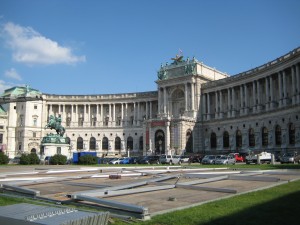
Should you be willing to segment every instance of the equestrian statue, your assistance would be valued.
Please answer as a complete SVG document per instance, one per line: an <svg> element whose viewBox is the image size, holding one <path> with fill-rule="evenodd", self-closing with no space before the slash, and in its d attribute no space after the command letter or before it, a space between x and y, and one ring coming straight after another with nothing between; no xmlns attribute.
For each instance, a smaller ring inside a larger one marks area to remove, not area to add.
<svg viewBox="0 0 300 225"><path fill-rule="evenodd" d="M50 114L48 123L45 127L46 130L46 128L55 129L58 135L62 137L63 137L64 133L65 133L65 129L61 124L61 116L56 117L52 115L51 116Z"/></svg>

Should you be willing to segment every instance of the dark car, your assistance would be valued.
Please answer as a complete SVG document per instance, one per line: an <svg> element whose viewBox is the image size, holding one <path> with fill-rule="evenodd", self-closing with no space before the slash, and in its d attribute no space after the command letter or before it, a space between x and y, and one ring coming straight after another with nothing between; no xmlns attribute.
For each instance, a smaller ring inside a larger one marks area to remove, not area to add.
<svg viewBox="0 0 300 225"><path fill-rule="evenodd" d="M146 156L142 158L139 162L141 164L159 164L159 156Z"/></svg>
<svg viewBox="0 0 300 225"><path fill-rule="evenodd" d="M280 159L280 162L283 163L292 163L297 164L295 163L300 163L300 155L297 155L297 153L288 153L284 154Z"/></svg>
<svg viewBox="0 0 300 225"><path fill-rule="evenodd" d="M193 155L189 157L189 163L201 163L202 159L203 159L203 155Z"/></svg>

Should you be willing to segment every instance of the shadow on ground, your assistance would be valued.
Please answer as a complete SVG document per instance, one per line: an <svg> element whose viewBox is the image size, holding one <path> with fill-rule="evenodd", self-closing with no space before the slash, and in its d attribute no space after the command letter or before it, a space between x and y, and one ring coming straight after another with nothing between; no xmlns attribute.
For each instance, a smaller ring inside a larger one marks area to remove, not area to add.
<svg viewBox="0 0 300 225"><path fill-rule="evenodd" d="M275 225L282 225L286 224L291 225L299 225L300 217L299 205L300 203L300 186L299 191L271 201L260 205L256 205L255 207L249 208L238 213L234 214L204 223L201 223L201 225L270 225L268 224Z"/></svg>

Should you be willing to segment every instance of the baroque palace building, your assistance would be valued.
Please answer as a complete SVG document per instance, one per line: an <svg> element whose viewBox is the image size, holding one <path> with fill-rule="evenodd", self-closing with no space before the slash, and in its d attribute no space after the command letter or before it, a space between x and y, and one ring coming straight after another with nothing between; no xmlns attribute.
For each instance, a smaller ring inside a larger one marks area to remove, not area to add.
<svg viewBox="0 0 300 225"><path fill-rule="evenodd" d="M263 65L231 77L194 59L183 60L183 56L176 56L171 64L161 65L157 75L157 91L136 93L93 95L66 95L46 94L29 87L15 87L5 90L0 99L0 150L13 157L22 153L35 152L39 154L44 152L41 142L43 137L51 131L45 129L49 116L53 115L62 119L61 125L65 127L66 131L65 135L70 145L70 158L73 151L96 151L98 156L115 155L141 155L197 153L213 154L233 152L266 151L276 153L290 151L300 151L300 48L296 48L285 55Z"/></svg>

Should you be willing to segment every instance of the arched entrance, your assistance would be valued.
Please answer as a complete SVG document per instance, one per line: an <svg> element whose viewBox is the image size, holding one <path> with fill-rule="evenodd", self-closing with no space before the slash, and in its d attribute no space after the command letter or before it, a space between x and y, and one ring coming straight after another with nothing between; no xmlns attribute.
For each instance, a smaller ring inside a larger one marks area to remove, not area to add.
<svg viewBox="0 0 300 225"><path fill-rule="evenodd" d="M165 135L163 131L162 130L158 130L157 132L156 130L155 137L155 154L158 155L165 154Z"/></svg>
<svg viewBox="0 0 300 225"><path fill-rule="evenodd" d="M37 153L37 150L34 148L32 148L31 151L31 153Z"/></svg>

